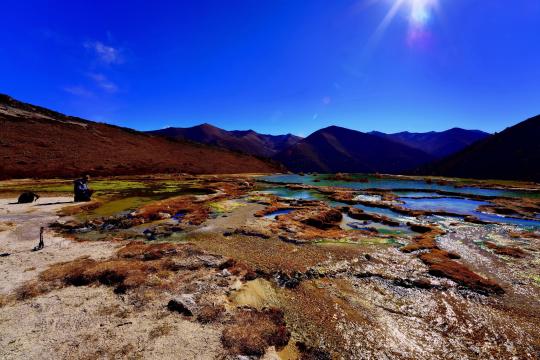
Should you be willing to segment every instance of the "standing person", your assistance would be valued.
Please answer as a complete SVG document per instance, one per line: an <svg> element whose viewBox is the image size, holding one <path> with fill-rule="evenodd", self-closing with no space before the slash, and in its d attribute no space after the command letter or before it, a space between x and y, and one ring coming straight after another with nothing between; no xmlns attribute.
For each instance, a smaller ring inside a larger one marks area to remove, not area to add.
<svg viewBox="0 0 540 360"><path fill-rule="evenodd" d="M82 177L74 181L74 200L75 202L79 202L90 201L93 191L88 188L88 183L90 179L89 175L85 175Z"/></svg>

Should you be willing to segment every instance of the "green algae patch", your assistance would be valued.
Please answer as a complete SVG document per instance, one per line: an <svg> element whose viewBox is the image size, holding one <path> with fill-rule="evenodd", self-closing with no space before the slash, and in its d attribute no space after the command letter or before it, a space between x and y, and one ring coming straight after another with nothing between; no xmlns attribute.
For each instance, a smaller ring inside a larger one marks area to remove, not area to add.
<svg viewBox="0 0 540 360"><path fill-rule="evenodd" d="M540 276L538 275L532 275L529 277L533 280L534 284L540 287Z"/></svg>
<svg viewBox="0 0 540 360"><path fill-rule="evenodd" d="M350 245L354 246L369 245L397 246L400 244L393 238L380 238L358 239L353 240L349 238L344 238L342 239L321 239L316 241L315 244L320 245Z"/></svg>
<svg viewBox="0 0 540 360"><path fill-rule="evenodd" d="M94 210L91 211L88 215L92 216L101 217L105 217L115 215L123 212L135 210L141 206L145 204L154 200L154 199L147 197L128 197L125 198L109 201L100 206Z"/></svg>
<svg viewBox="0 0 540 360"><path fill-rule="evenodd" d="M213 212L220 214L220 213L224 213L231 212L240 207L245 206L245 204L241 202L233 200L222 200L224 201L214 202L210 203L209 205Z"/></svg>

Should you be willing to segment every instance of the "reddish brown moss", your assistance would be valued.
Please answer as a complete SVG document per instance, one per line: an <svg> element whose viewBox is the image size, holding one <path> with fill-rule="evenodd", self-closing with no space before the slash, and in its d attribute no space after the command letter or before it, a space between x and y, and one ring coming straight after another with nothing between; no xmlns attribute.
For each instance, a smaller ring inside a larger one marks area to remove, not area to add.
<svg viewBox="0 0 540 360"><path fill-rule="evenodd" d="M436 249L437 247L436 241L436 237L443 234L444 232L434 226L430 226L431 230L420 235L415 237L412 243L402 247L399 249L403 252L408 253L420 250L427 250Z"/></svg>
<svg viewBox="0 0 540 360"><path fill-rule="evenodd" d="M260 311L249 309L242 311L235 316L230 324L225 327L221 339L224 346L230 353L237 355L262 356L269 346L274 346L278 349L282 348L287 345L290 338L290 334L286 327L282 310L273 308Z"/></svg>
<svg viewBox="0 0 540 360"><path fill-rule="evenodd" d="M523 258L527 255L526 254L522 249L515 247L504 246L500 246L492 242L487 242L483 243L487 246L486 247L494 251L496 254L501 255L508 256L516 258Z"/></svg>
<svg viewBox="0 0 540 360"><path fill-rule="evenodd" d="M29 298L49 291L54 288L71 285L80 286L98 283L115 288L115 292L122 293L142 286L155 287L162 289L169 289L172 283L171 275L181 269L190 268L185 266L172 266L174 261L184 262L197 261L196 255L205 254L198 250L193 248L188 244L146 244L139 242L134 242L120 249L117 253L118 257L106 260L95 260L87 258L80 258L72 261L55 264L50 267L39 275L39 282L25 284L18 289L18 298ZM207 256L211 258L207 264L202 261L193 270L197 269L202 266L211 267L218 267L220 263L220 257Z"/></svg>
<svg viewBox="0 0 540 360"><path fill-rule="evenodd" d="M132 242L120 249L117 253L118 257L125 258L131 258L143 260L153 260L162 258L167 256L171 256L179 253L184 246L176 244L167 243L151 244L146 244L142 242Z"/></svg>
<svg viewBox="0 0 540 360"><path fill-rule="evenodd" d="M434 249L426 253L420 255L419 257L429 268L429 273L434 276L448 278L461 285L478 292L486 294L493 293L502 294L504 291L501 286L492 280L483 277L477 274L464 265L452 259L454 255L443 250L438 249Z"/></svg>
<svg viewBox="0 0 540 360"><path fill-rule="evenodd" d="M197 314L197 320L202 323L209 323L216 322L223 318L225 311L225 307L222 305L205 305L200 308Z"/></svg>

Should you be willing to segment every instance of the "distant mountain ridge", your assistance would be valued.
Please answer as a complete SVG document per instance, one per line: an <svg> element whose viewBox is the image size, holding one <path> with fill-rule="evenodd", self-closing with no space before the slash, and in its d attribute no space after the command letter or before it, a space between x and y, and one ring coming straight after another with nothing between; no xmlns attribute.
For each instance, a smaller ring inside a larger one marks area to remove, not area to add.
<svg viewBox="0 0 540 360"><path fill-rule="evenodd" d="M252 130L238 131L230 131L224 130L206 123L197 126L186 128L171 127L159 130L149 131L148 134L158 135L179 140L188 140L205 144L212 145L261 157L265 157L269 158L286 148L296 144L301 138L292 134L280 135L272 135L260 134Z"/></svg>
<svg viewBox="0 0 540 360"><path fill-rule="evenodd" d="M423 151L438 159L444 158L460 151L474 143L490 136L490 134L479 130L469 130L458 128L453 128L448 130L439 132L432 131L423 133L401 132L388 134L376 131L369 132L370 134L382 137Z"/></svg>
<svg viewBox="0 0 540 360"><path fill-rule="evenodd" d="M416 167L433 160L430 155L422 151L379 136L335 126L331 126L317 131L276 155L275 159L283 163L289 170L308 172L334 172L399 173Z"/></svg>
<svg viewBox="0 0 540 360"><path fill-rule="evenodd" d="M252 130L240 131L228 131L206 123L201 125L185 128L173 127L147 132L151 134L179 140L187 140L277 160L293 171L342 172L387 172L391 173L408 172L457 152L478 141L490 136L489 134L478 130L468 130L455 128L440 132L415 133L405 132L390 134L375 131L368 133L361 132L336 126L331 126L317 131L304 139L290 134L284 135L263 135Z"/></svg>
<svg viewBox="0 0 540 360"><path fill-rule="evenodd" d="M423 168L419 173L426 174L471 178L490 179L525 180L540 182L540 114L521 122L487 138L475 143L463 150L440 161Z"/></svg>

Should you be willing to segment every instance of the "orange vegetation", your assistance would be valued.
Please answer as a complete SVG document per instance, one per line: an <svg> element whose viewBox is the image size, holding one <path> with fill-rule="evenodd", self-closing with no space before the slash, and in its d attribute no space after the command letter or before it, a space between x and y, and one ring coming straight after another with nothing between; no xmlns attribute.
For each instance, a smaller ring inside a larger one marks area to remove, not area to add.
<svg viewBox="0 0 540 360"><path fill-rule="evenodd" d="M290 338L290 332L287 330L282 310L271 308L258 311L251 309L247 309L238 313L233 319L231 323L227 325L223 332L221 340L225 348L229 350L232 354L254 356L263 356L268 346L274 346L279 349L287 345Z"/></svg>
<svg viewBox="0 0 540 360"><path fill-rule="evenodd" d="M426 253L419 255L419 258L428 265L430 274L436 276L448 278L461 285L478 292L487 294L492 293L502 294L504 291L501 286L492 280L483 277L475 273L463 264L453 260L456 256L456 255L440 249L434 249Z"/></svg>

